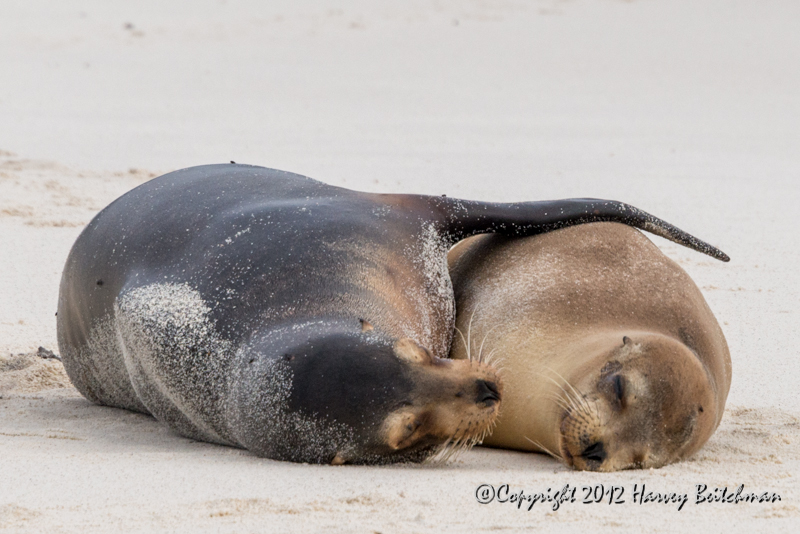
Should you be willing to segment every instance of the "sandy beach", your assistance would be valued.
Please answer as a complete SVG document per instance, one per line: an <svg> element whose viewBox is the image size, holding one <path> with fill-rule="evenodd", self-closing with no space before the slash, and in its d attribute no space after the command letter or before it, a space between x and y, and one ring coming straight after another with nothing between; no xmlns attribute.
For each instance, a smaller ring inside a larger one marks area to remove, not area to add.
<svg viewBox="0 0 800 534"><path fill-rule="evenodd" d="M444 532L493 531L790 532L800 527L800 312L800 238L796 230L800 185L800 4L791 1L585 0L365 2L146 1L5 1L0 15L0 532ZM417 193L497 201L579 197L616 198L646 210L721 248L733 258L727 265L655 237L648 236L694 278L725 331L732 358L733 380L723 422L707 445L690 459L661 469L604 474L572 471L544 455L476 448L446 465L314 466L263 460L244 451L185 439L148 416L90 404L70 384L58 359L41 357L57 350L55 315L61 270L74 239L99 210L123 193L153 177L185 166L232 161L294 171L332 184L365 191ZM479 503L480 485L532 495L576 488L575 503ZM745 493L778 495L776 502L697 502L720 488L734 493L743 484ZM584 503L585 494L599 486L625 488L621 503ZM687 502L640 502L643 488Z"/></svg>

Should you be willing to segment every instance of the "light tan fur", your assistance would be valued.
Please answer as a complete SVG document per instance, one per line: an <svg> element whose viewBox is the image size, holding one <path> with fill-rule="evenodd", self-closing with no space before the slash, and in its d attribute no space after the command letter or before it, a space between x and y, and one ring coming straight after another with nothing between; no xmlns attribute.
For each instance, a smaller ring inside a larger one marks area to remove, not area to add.
<svg viewBox="0 0 800 534"><path fill-rule="evenodd" d="M567 228L534 237L514 239L493 235L476 236L454 247L448 258L456 297L457 329L471 332L465 344L457 336L450 357L462 360L480 344L495 353L504 383L503 403L494 432L483 442L487 445L521 450L547 452L575 468L608 471L630 468L658 467L693 454L709 439L721 419L731 380L730 356L722 331L697 286L684 271L637 230L617 223L597 223ZM593 454L592 444L602 443L602 455Z"/></svg>

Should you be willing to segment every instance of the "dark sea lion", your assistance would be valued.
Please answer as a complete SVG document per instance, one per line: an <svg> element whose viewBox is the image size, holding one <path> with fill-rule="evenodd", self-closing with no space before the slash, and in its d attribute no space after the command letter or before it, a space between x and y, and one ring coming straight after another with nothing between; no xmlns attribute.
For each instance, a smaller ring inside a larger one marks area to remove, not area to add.
<svg viewBox="0 0 800 534"><path fill-rule="evenodd" d="M447 360L455 317L445 253L459 239L484 231L526 236L592 220L619 220L642 227L722 259L722 253L671 226L626 204L595 200L494 204L427 196L368 194L331 186L295 174L253 166L228 164L197 167L166 174L130 191L100 212L80 235L68 256L61 283L58 316L59 345L67 372L80 393L92 401L151 414L181 434L200 440L242 447L268 458L319 463L374 463L423 460L444 446L451 450L476 442L492 424L500 402L501 386L491 366Z"/></svg>
<svg viewBox="0 0 800 534"><path fill-rule="evenodd" d="M458 244L450 253L449 260L456 301L457 327L473 340L468 352L497 355L504 385L503 402L494 432L483 442L489 446L547 452L578 469L609 471L631 468L659 467L693 454L709 439L721 420L731 381L731 362L724 334L698 288L686 273L637 230L619 224L599 223L558 230L541 236L513 239L495 235L478 236ZM453 358L468 358L467 344L454 342Z"/></svg>

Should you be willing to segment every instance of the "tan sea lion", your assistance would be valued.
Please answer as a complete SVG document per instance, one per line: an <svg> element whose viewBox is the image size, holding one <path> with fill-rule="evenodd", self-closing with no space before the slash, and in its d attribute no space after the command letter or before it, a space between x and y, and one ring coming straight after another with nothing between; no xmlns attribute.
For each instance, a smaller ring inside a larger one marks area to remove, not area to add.
<svg viewBox="0 0 800 534"><path fill-rule="evenodd" d="M465 338L454 341L451 358L483 360L493 352L504 383L504 400L494 432L484 441L486 445L520 450L546 452L578 469L608 471L632 468L659 467L691 455L706 442L720 423L731 381L731 361L723 332L699 290L686 272L635 229L616 223L594 223L523 239L484 234L459 243L447 257L456 298L457 327Z"/></svg>

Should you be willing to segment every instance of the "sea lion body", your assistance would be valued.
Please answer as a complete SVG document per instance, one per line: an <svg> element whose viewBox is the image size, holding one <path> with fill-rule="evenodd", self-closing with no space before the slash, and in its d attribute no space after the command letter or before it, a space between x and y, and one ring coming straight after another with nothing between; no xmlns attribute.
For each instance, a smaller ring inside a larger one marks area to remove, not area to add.
<svg viewBox="0 0 800 534"><path fill-rule="evenodd" d="M600 223L568 228L535 237L511 239L496 235L478 236L457 245L448 256L458 312L457 327L472 339L472 353L494 351L504 379L504 400L495 431L483 442L490 446L550 453L576 468L607 471L637 467L658 467L694 453L707 441L721 420L731 380L730 356L723 332L696 285L685 272L637 230L620 224ZM455 342L451 357L467 358L466 344Z"/></svg>
<svg viewBox="0 0 800 534"><path fill-rule="evenodd" d="M471 443L487 429L496 414L500 387L490 366L447 360L454 318L452 291L446 265L446 251L457 239L504 224L512 232L521 226L513 218L525 211L527 234L586 219L586 210L643 225L663 222L622 204L575 201L505 205L463 202L436 197L367 194L335 187L295 174L247 165L210 165L177 171L150 181L122 196L98 214L80 235L68 256L62 277L57 321L59 346L68 375L82 394L94 402L152 414L181 434L201 440L242 447L269 458L304 462L375 463L424 459L443 443ZM665 232L707 252L716 250L663 223ZM568 214L552 212L558 202Z"/></svg>

